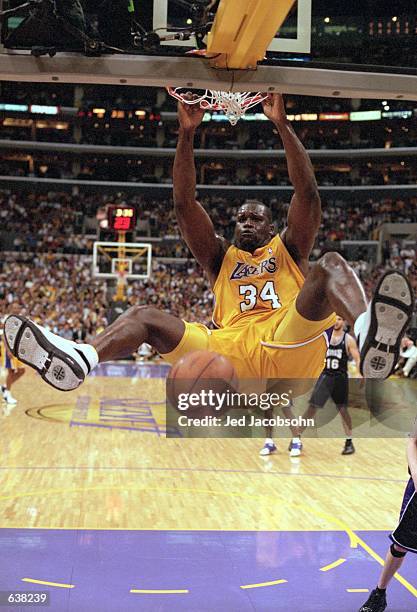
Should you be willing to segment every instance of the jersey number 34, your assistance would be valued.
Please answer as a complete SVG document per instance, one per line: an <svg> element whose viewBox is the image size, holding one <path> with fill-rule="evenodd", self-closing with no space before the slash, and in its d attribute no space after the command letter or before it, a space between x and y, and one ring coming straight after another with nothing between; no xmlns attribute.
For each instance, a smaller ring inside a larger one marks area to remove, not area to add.
<svg viewBox="0 0 417 612"><path fill-rule="evenodd" d="M260 290L258 295L258 288L254 285L251 284L239 286L239 294L243 296L243 300L240 304L240 308L241 312L251 310L256 308L258 300L259 299L264 302L270 302L272 309L279 309L282 305L276 292L273 281L267 281Z"/></svg>

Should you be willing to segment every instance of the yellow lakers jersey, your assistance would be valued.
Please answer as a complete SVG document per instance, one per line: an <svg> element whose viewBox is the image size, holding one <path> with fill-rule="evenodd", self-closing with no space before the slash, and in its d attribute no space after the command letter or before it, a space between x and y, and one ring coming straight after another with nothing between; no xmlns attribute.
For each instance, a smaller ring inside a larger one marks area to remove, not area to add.
<svg viewBox="0 0 417 612"><path fill-rule="evenodd" d="M256 250L253 254L239 249L235 245L230 246L224 257L221 268L213 288L215 299L215 306L213 316L213 321L216 326L221 328L249 322L248 317L255 317L264 319L281 309L285 311L298 294L304 282L304 278L300 270L288 252L280 236L276 235L268 244Z"/></svg>

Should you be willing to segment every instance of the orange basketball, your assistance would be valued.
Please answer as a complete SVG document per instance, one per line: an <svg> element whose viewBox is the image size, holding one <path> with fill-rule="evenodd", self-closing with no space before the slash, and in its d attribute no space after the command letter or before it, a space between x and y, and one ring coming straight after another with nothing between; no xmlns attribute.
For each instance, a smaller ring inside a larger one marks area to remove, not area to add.
<svg viewBox="0 0 417 612"><path fill-rule="evenodd" d="M233 366L227 358L215 352L202 350L188 353L173 366L168 376L167 385L167 396L171 404L178 409L178 398L197 394L201 397L204 392L207 399L209 393L223 393L235 390L237 386L237 378ZM216 410L210 405L190 405L186 413L197 417L209 415L220 416L226 412L227 408Z"/></svg>

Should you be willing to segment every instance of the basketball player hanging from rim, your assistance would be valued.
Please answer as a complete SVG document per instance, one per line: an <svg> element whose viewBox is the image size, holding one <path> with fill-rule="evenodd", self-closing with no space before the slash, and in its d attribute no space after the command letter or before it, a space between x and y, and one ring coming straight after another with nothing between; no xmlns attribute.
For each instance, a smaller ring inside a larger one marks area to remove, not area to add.
<svg viewBox="0 0 417 612"><path fill-rule="evenodd" d="M321 203L311 161L287 119L282 95L267 95L263 103L264 113L275 126L284 145L290 179L294 189L287 220L277 219L284 227L280 233L275 233L271 211L264 203L249 201L238 208L233 245L217 235L208 213L195 199L196 181L193 148L194 135L206 112L198 105L178 104L179 132L173 175L175 211L182 235L194 256L207 275L215 295L214 321L218 329L210 330L202 324L187 322L147 305L131 307L89 344L77 344L63 339L23 317L12 315L6 320L5 335L11 351L23 362L35 368L48 384L65 391L77 388L98 363L124 357L133 353L144 342L151 344L171 365L188 352L207 349L225 355L234 366L237 376L242 379L317 378L322 369L330 332L337 312L354 328L359 344L362 376L383 379L390 375L397 361L401 339L412 314L413 296L408 280L397 271L389 272L378 283L373 299L369 305L356 275L343 258L337 253L327 253L309 270L309 258L321 223Z"/></svg>

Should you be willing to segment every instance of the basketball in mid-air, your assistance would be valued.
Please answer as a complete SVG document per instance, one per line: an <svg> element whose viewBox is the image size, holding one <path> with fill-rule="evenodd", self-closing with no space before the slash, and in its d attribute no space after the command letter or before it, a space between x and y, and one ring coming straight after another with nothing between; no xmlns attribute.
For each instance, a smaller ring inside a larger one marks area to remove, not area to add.
<svg viewBox="0 0 417 612"><path fill-rule="evenodd" d="M167 385L167 397L173 407L178 409L178 398L193 395L193 401L184 413L194 417L207 416L220 416L227 411L227 406L223 407L219 410L214 409L212 405L207 405L208 395L210 391L214 393L224 393L236 390L237 386L237 378L233 366L227 358L215 352L202 350L189 353L180 359L172 368L168 376ZM204 391L206 402L197 404L197 395L203 397Z"/></svg>

